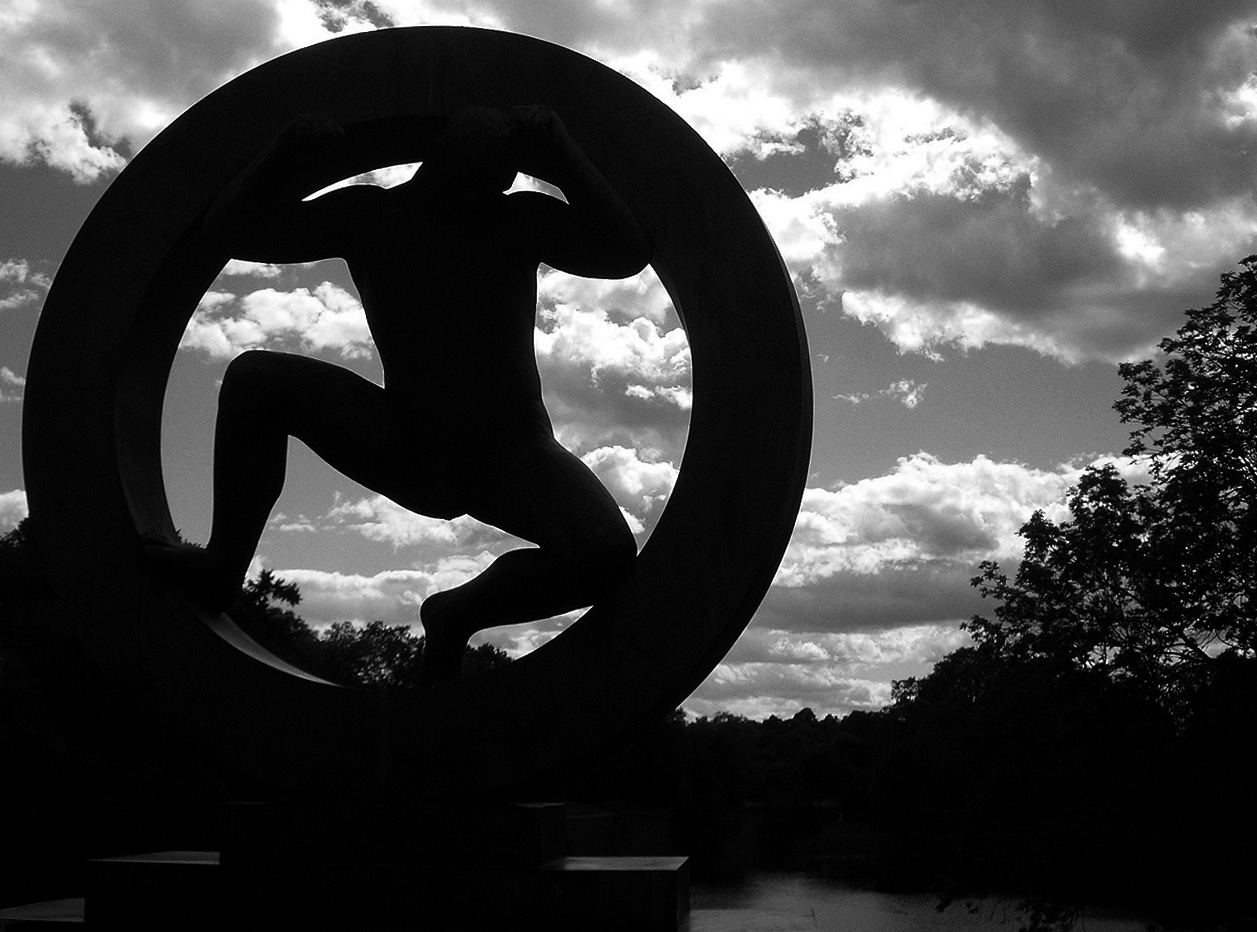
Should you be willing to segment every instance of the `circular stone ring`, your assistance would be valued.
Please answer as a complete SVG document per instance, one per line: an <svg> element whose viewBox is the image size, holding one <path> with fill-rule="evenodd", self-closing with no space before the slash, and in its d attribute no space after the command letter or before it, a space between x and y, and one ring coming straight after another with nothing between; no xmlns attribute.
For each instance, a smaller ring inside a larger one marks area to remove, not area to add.
<svg viewBox="0 0 1257 932"><path fill-rule="evenodd" d="M196 104L144 148L106 191L71 246L45 304L29 363L23 427L27 493L36 533L78 633L107 678L121 721L143 718L225 767L297 792L371 792L395 788L449 795L507 785L679 704L723 658L766 594L791 533L806 477L811 437L811 385L804 329L790 278L762 221L723 161L670 109L628 79L574 51L514 34L467 28L415 26L347 36L291 53L240 76ZM648 230L655 247L652 263L682 319L692 351L694 399L687 447L674 491L623 592L593 608L546 645L500 670L419 692L348 689L322 682L265 653L225 617L201 613L148 567L140 537L173 535L161 473L160 424L166 383L181 334L201 298L229 257L211 252L197 236L201 217L223 187L294 117L311 109L330 113L351 131L372 135L371 164L328 164L326 181L408 159L387 127L405 117L445 114L467 105L510 106L548 103Z"/></svg>

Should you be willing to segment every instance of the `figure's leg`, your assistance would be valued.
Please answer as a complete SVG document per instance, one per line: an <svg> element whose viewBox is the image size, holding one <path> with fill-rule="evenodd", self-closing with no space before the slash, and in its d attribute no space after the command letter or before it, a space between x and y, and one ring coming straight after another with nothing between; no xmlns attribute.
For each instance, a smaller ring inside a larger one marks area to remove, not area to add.
<svg viewBox="0 0 1257 932"><path fill-rule="evenodd" d="M303 356L253 350L238 357L228 366L219 395L214 447L214 499L211 537L205 548L150 548L150 553L210 609L223 609L236 597L272 509L284 486L288 437L298 437L335 468L367 486L389 495L399 483L414 479L415 488L424 489L422 468L408 442L408 435L385 403L383 389L344 368ZM410 494L411 508L425 503Z"/></svg>
<svg viewBox="0 0 1257 932"><path fill-rule="evenodd" d="M467 639L481 629L545 618L592 604L626 577L636 554L635 540L614 499L588 467L551 437L520 442L486 485L467 490L469 515L539 545L509 552L497 558L482 574L460 586L429 596L420 608L426 639L423 683L457 674Z"/></svg>

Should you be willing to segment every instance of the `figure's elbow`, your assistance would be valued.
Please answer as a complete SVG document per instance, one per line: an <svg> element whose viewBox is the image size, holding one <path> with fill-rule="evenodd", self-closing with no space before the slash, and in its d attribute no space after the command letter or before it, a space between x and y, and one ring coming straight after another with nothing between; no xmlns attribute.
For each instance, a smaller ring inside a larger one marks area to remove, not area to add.
<svg viewBox="0 0 1257 932"><path fill-rule="evenodd" d="M633 268L629 275L637 274L643 270L650 264L654 253L653 242L647 230L643 227L638 226L632 242L629 261Z"/></svg>
<svg viewBox="0 0 1257 932"><path fill-rule="evenodd" d="M653 257L653 243L647 231L642 227L635 225L633 229L628 230L619 246L614 252L614 257L608 264L614 268L609 268L605 277L622 279L631 277L640 273L649 265Z"/></svg>

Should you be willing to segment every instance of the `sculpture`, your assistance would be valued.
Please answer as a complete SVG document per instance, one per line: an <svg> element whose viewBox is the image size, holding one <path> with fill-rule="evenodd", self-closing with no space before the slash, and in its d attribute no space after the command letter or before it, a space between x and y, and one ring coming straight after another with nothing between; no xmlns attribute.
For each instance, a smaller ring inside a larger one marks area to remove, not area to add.
<svg viewBox="0 0 1257 932"><path fill-rule="evenodd" d="M300 794L365 793L398 789L428 797L471 793L515 781L681 703L723 657L764 598L791 533L807 473L811 433L811 386L805 335L789 276L752 204L720 159L680 117L633 82L582 55L536 39L482 29L415 26L347 36L286 55L235 79L199 102L144 148L104 194L68 252L46 301L28 367L23 429L28 500L41 547L83 642L114 682L120 721L147 720L222 765ZM346 689L315 681L257 648L225 617L197 607L155 572L140 543L145 537L175 538L161 478L160 427L166 377L186 322L228 258L201 236L208 209L251 157L298 115L317 109L333 114L357 145L322 165L312 189L374 167L417 159L395 125L479 105L501 108L547 101L651 238L651 264L672 296L692 348L695 397L684 460L666 510L622 584L552 641L500 670L405 695Z"/></svg>
<svg viewBox="0 0 1257 932"><path fill-rule="evenodd" d="M334 156L349 143L341 125L327 114L305 114L293 121L218 195L202 227L207 240L229 256L264 262L304 262L336 256L345 258L360 292L384 370L383 388L331 362L257 349L233 359L223 379L215 434L213 531L206 548L149 544L150 555L211 610L222 611L234 600L284 480L287 438L296 436L340 472L418 513L446 519L466 514L539 545L506 552L476 579L426 598L421 608L426 644L421 684L455 675L469 637L483 628L537 620L589 605L624 578L637 548L614 499L585 465L556 441L544 406L533 348L538 263L587 277L622 278L638 273L650 259L647 234L548 106L522 106L508 112L487 107L463 107L444 121L416 121L412 132L440 131L420 143L425 159L411 180L389 190L357 184L308 201L293 166ZM505 193L520 169L559 185L567 201L536 192Z"/></svg>

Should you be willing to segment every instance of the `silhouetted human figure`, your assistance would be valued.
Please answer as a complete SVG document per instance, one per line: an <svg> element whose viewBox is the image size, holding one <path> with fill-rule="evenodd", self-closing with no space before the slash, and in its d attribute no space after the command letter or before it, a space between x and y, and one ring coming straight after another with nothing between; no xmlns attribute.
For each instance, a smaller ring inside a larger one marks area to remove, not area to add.
<svg viewBox="0 0 1257 932"><path fill-rule="evenodd" d="M480 629L535 620L591 604L625 574L637 550L631 532L611 495L584 464L556 441L542 398L533 342L538 264L589 277L622 278L639 272L651 257L648 236L549 108L537 106L505 111L472 107L453 114L428 149L413 179L396 187L348 186L307 202L292 180L294 165L349 144L332 118L311 115L295 121L221 193L206 218L204 235L232 257L265 262L299 262L343 256L357 285L385 375L382 388L341 367L311 358L270 351L246 351L229 365L221 388L215 436L213 526L206 548L149 548L153 555L215 609L225 607L235 598L285 478L287 437L297 437L340 472L417 513L445 518L466 514L538 545L508 552L467 583L429 596L420 607L426 637L424 683L457 674L468 638ZM558 184L568 202L535 192L505 193L519 170Z"/></svg>

